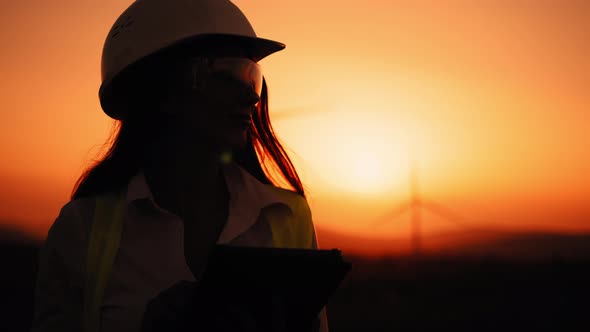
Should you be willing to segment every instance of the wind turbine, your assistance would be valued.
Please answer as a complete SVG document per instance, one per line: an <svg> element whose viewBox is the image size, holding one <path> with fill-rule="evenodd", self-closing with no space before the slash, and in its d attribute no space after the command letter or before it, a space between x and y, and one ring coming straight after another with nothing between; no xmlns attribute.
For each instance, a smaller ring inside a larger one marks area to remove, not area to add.
<svg viewBox="0 0 590 332"><path fill-rule="evenodd" d="M448 221L450 221L465 227L469 227L462 223L466 219L449 209L437 203L422 196L419 185L419 176L415 154L415 148L410 149L410 199L396 206L392 209L384 216L378 219L373 225L376 226L389 221L409 212L411 217L411 240L413 253L415 257L420 257L422 250L422 211L426 210L433 214L437 215Z"/></svg>
<svg viewBox="0 0 590 332"><path fill-rule="evenodd" d="M414 256L419 257L422 251L422 239L423 209L446 220L454 223L465 229L475 230L489 232L485 230L477 229L469 225L471 222L458 213L434 201L424 197L421 193L420 187L418 167L416 157L415 148L413 144L411 149L409 149L410 171L410 198L406 201L399 204L392 209L374 223L375 226L382 224L385 221L390 221L408 212L410 213L411 221L411 239L412 249ZM303 116L315 115L330 111L330 107L324 107L320 110L316 107L293 107L276 112L271 116L276 120L286 120Z"/></svg>

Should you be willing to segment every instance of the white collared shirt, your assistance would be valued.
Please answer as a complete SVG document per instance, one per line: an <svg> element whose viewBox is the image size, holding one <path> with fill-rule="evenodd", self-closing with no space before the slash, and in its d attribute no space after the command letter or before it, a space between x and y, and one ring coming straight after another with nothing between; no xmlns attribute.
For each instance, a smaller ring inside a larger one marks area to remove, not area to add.
<svg viewBox="0 0 590 332"><path fill-rule="evenodd" d="M141 170L128 183L126 200L127 206L120 245L105 292L101 314L101 330L110 332L125 331L138 331L147 302L163 290L181 280L195 280L185 260L184 251L184 223L178 216L157 205ZM94 197L86 197L66 203L51 228L41 252L35 304L33 331L52 331L57 328L61 330L68 324L81 324L87 243L94 212ZM230 196L228 219L216 243L246 246L272 246L272 234L270 227L258 218L260 211L269 205L278 204L285 208L290 208L287 202L236 163L224 165L223 171ZM322 331L327 331L326 315L322 311Z"/></svg>

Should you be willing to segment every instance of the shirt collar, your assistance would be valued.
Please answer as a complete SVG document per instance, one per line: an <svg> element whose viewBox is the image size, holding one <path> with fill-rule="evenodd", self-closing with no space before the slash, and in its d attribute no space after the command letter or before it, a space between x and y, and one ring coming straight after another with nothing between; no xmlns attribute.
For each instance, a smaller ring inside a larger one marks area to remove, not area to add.
<svg viewBox="0 0 590 332"><path fill-rule="evenodd" d="M271 185L264 184L234 161L221 167L223 171L230 196L230 207L232 211L244 216L248 216L254 212L257 216L261 209L272 204L280 203L290 207L289 202L276 192ZM145 177L142 169L129 180L127 189L126 198L127 205L139 200L145 200L162 212L170 213L157 205Z"/></svg>

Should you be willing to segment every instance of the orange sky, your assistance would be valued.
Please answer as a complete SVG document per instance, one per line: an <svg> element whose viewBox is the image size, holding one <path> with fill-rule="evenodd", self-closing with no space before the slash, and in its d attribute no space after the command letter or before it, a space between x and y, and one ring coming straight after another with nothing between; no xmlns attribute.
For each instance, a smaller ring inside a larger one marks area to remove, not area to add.
<svg viewBox="0 0 590 332"><path fill-rule="evenodd" d="M261 61L269 86L275 129L291 151L308 191L317 226L349 233L397 237L409 233L409 216L376 228L367 224L409 196L409 150L414 146L422 194L461 213L477 227L566 231L590 231L590 66L590 3L586 1L365 1L297 1L243 0L234 2L247 14L259 35L287 43L287 49ZM101 112L97 94L100 78L100 53L108 28L131 1L57 1L45 2L20 1L4 4L0 17L4 24L0 34L5 46L0 54L1 89L0 156L0 224L17 224L43 235L67 199L74 183L88 161L93 158L109 132L112 121ZM424 232L461 230L442 219L425 215ZM293 109L302 109L301 116L292 116Z"/></svg>

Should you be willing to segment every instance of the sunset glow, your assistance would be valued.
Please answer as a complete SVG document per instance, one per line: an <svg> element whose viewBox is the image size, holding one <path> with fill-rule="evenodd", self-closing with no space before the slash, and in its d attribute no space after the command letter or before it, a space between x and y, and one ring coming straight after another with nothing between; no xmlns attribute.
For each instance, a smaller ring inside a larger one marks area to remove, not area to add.
<svg viewBox="0 0 590 332"><path fill-rule="evenodd" d="M410 232L409 216L375 229L367 224L411 196L411 172L417 173L420 194L463 214L470 225L497 229L568 232L590 232L590 68L590 2L586 1L370 1L365 3L345 1L235 1L254 25L259 36L284 42L288 48L261 61L269 87L271 116L276 133L287 148L304 183L318 228L369 239L396 239L406 249ZM38 3L32 13L27 2L8 2L0 15L7 26L0 33L9 46L0 54L2 117L0 136L0 223L18 226L42 237L68 198L76 179L97 154L110 132L112 121L102 112L98 99L101 48L108 29L130 0L91 2L64 0ZM423 232L431 235L465 230L425 212Z"/></svg>

